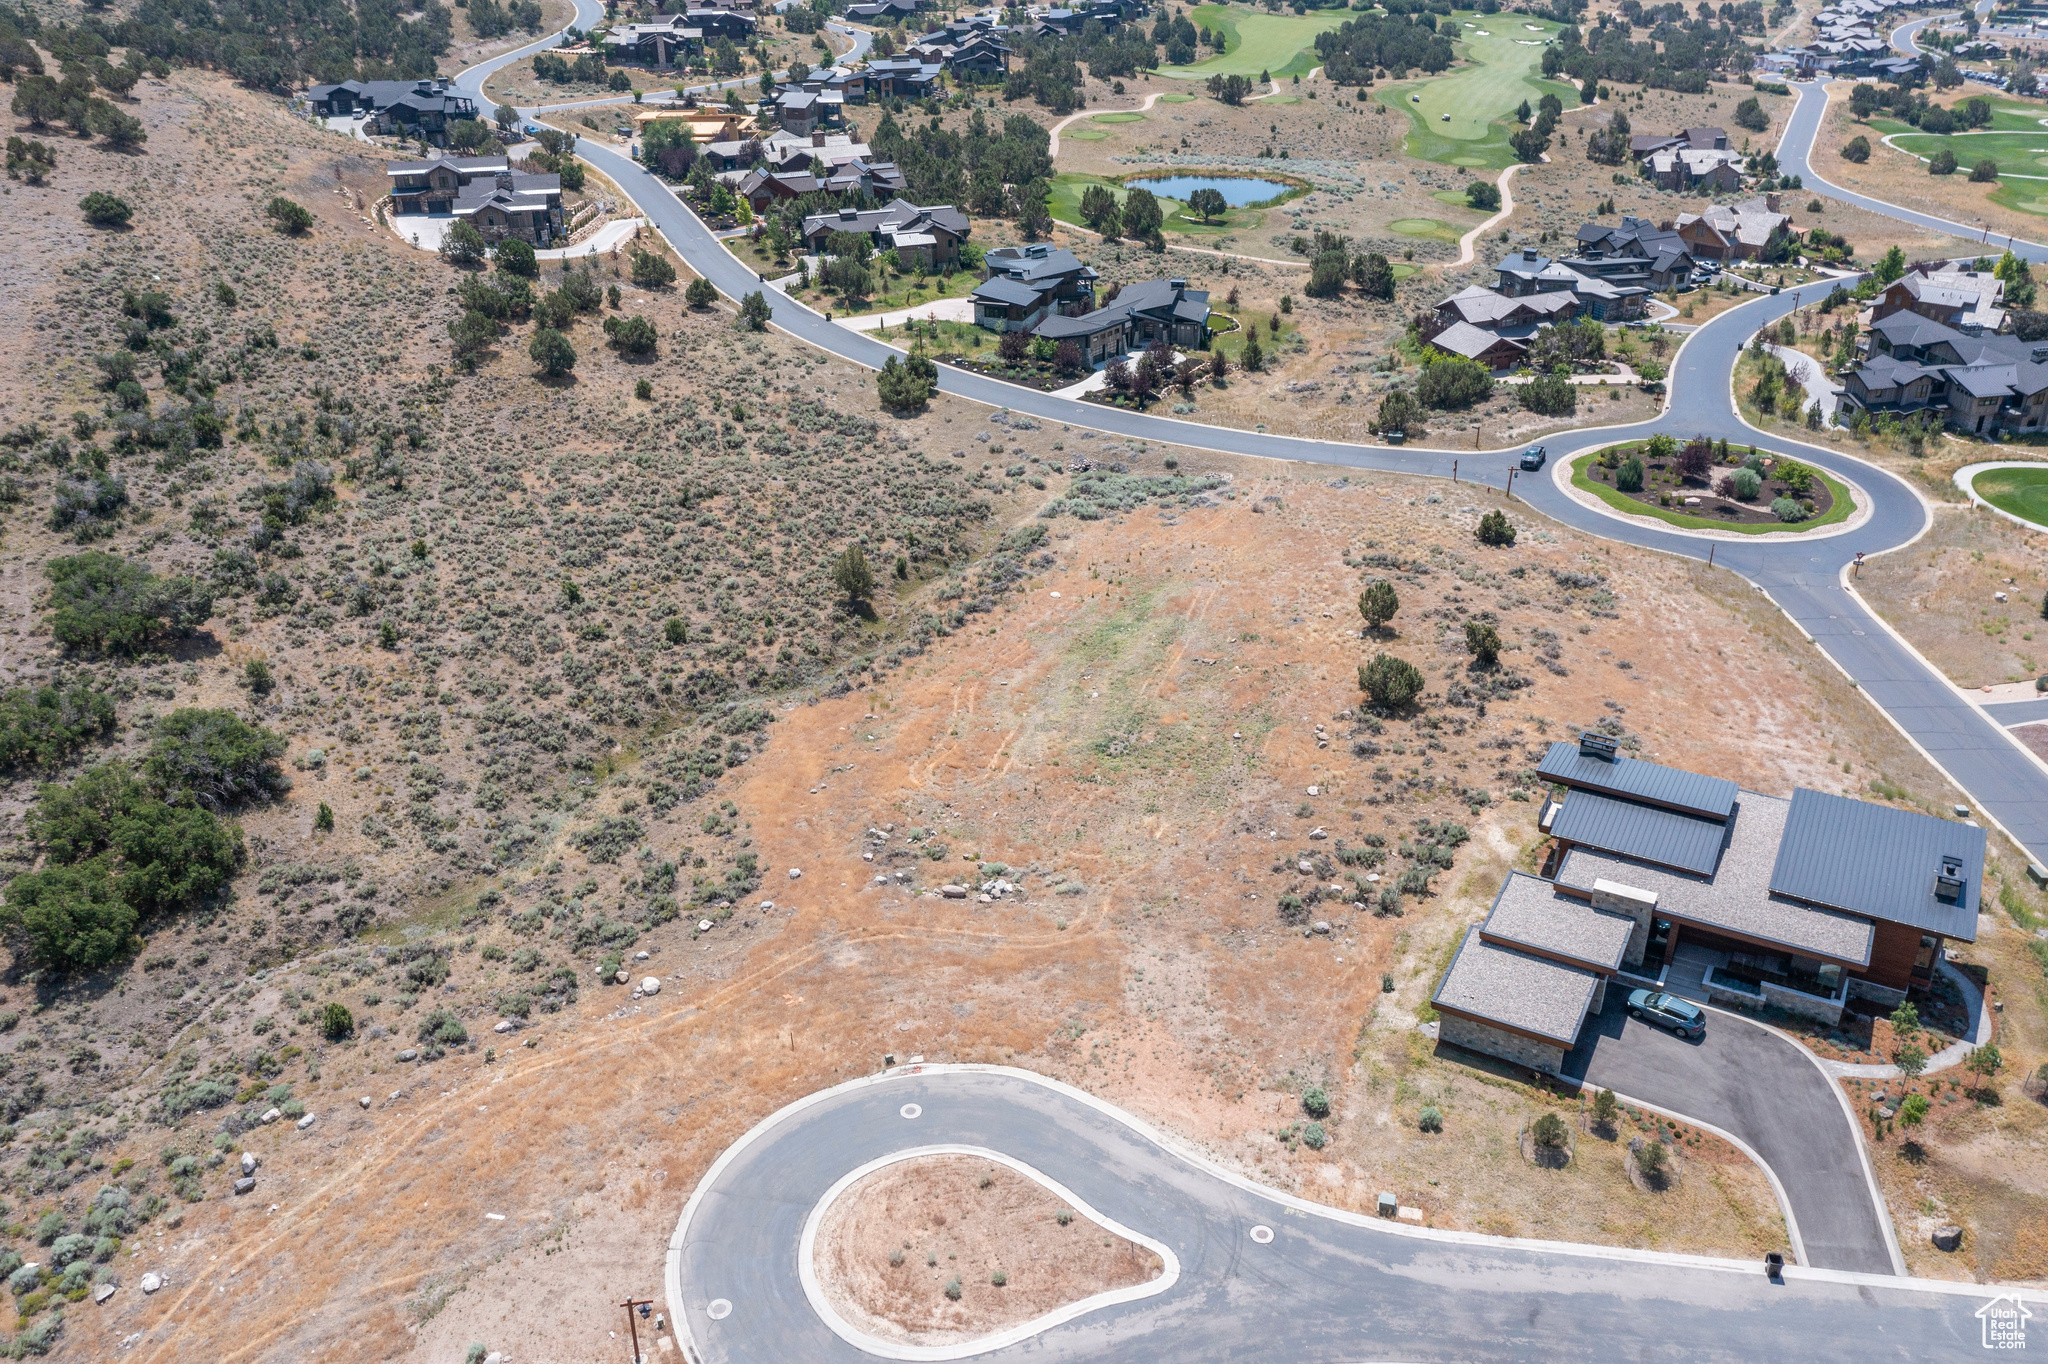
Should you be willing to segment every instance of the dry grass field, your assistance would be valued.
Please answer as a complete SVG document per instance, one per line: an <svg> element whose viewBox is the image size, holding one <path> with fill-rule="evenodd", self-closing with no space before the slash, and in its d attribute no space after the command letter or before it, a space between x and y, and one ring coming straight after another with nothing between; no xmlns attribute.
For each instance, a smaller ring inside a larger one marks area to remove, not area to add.
<svg viewBox="0 0 2048 1364"><path fill-rule="evenodd" d="M0 1252L47 1263L45 1244L95 1228L85 1271L10 1300L0 1333L46 1342L60 1360L458 1359L474 1340L528 1361L612 1351L618 1297L658 1295L662 1247L687 1194L722 1147L784 1102L906 1054L1021 1065L1085 1086L1272 1185L1351 1208L1390 1188L1437 1226L1751 1257L1783 1239L1767 1180L1703 1135L1670 1190L1638 1189L1607 1137L1575 1126L1576 1160L1555 1172L1522 1159L1521 1130L1578 1102L1435 1049L1417 1027L1450 945L1536 845L1543 745L1597 723L1638 752L1779 792L1796 783L1937 807L1959 796L1758 594L1730 574L1604 545L1478 490L1133 442L942 399L915 417L881 413L871 374L632 281L627 261L596 261L597 303L572 318L573 371L540 377L518 320L466 371L449 349L465 275L368 221L382 166L224 80L189 71L138 87L150 142L132 157L64 141L52 183L0 193L16 267L0 275L8 504L0 512L0 679L101 691L117 726L0 787L0 875L30 872L42 783L150 753L173 711L224 709L281 741L275 795L228 806L247 859L224 893L142 922L140 944L97 971L0 970ZM1977 949L2005 1003L2003 1105L1950 1107L1909 1170L1887 1165L1904 1239L1909 1187L1986 1247L1967 1272L2034 1272L2034 1111L2020 1084L2048 1056L2031 890L2001 849L2000 908ZM192 634L119 656L61 647L50 630L48 561L91 547L195 578L214 603ZM1212 417L1347 432L1415 282L1391 308L1292 313L1309 340L1261 382L1233 378ZM1357 667L1379 649L1418 665L1428 690L1409 713L1362 708ZM1263 311L1291 284L1184 253L1167 259ZM1354 599L1376 577L1393 582L1403 605L1383 639L1362 639ZM879 576L869 609L847 603L830 569L857 542ZM89 188L120 193L137 211L126 231L87 228L75 206ZM930 894L948 880L1004 876L1020 889L987 905ZM641 316L659 336L652 357L619 354L601 323ZM1492 622L1506 643L1498 669L1474 668L1463 624ZM120 479L93 517L61 515L60 488ZM310 230L286 236L262 212L280 194L312 211ZM1500 507L1519 528L1513 548L1480 547L1475 522ZM1362 876L1436 869L1387 902ZM1302 1097L1314 1086L1331 1101L1318 1149ZM1159 267L1098 247L1105 273ZM259 1159L251 1193L231 1192L244 1152ZM346 1006L354 1029L323 1035L327 1005ZM585 288L545 268L538 289Z"/></svg>

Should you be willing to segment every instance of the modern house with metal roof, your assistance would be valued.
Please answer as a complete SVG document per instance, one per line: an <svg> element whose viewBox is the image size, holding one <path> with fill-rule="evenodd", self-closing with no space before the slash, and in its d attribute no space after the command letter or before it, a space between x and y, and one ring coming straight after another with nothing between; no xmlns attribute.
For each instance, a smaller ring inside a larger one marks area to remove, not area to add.
<svg viewBox="0 0 2048 1364"><path fill-rule="evenodd" d="M1042 242L989 250L984 257L985 281L972 291L975 324L994 331L1033 330L1049 316L1077 317L1095 310L1097 272L1077 259L1071 252Z"/></svg>
<svg viewBox="0 0 2048 1364"><path fill-rule="evenodd" d="M1884 1010L1930 985L1947 941L1974 941L1987 845L1981 827L1799 787L1789 799L1740 789L1735 783L1627 756L1606 736L1588 733L1577 743L1554 743L1536 773L1566 794L1547 803L1539 821L1551 840L1541 875L1511 874L1486 921L1468 933L1436 993L1443 1040L1549 1071L1561 1064L1586 1018L1603 1007L1605 980L1618 978L1631 988L1665 986L1684 944L1688 966L1699 973L1694 997L1737 1007L1772 1007L1835 1023L1859 999Z"/></svg>

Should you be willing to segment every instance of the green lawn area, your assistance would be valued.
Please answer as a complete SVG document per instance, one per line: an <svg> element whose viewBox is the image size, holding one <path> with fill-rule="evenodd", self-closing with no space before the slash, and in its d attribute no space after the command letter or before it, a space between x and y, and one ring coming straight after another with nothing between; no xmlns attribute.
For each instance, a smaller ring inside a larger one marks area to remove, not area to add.
<svg viewBox="0 0 2048 1364"><path fill-rule="evenodd" d="M1263 70L1277 79L1307 73L1317 65L1313 48L1314 38L1321 32L1338 26L1350 16L1347 10L1326 10L1303 16L1264 13L1236 6L1206 4L1195 7L1187 17L1198 28L1221 29L1225 35L1224 52L1190 65L1161 67L1160 74L1180 78L1205 80L1212 75L1238 74L1256 79Z"/></svg>
<svg viewBox="0 0 2048 1364"><path fill-rule="evenodd" d="M1156 104L1176 104L1192 102L1198 97L1192 94L1181 92L1159 94Z"/></svg>
<svg viewBox="0 0 2048 1364"><path fill-rule="evenodd" d="M1627 514L1650 516L1682 529L1708 529L1750 534L1803 533L1845 521L1855 510L1853 496L1845 485L1817 465L1809 465L1830 491L1832 503L1828 511L1805 522L1790 524L1772 522L1745 524L1694 515L1638 501L1608 485L1591 479L1585 471L1605 450L1595 450L1571 460L1571 482L1574 487L1591 492L1616 510ZM1633 444L1622 448L1638 448Z"/></svg>
<svg viewBox="0 0 2048 1364"><path fill-rule="evenodd" d="M2032 132L1977 132L1946 135L1915 132L1899 135L1892 145L1910 154L1929 160L1945 147L1955 155L1963 174L1978 161L1988 157L1997 163L2001 175L2048 179L2048 128L2039 128Z"/></svg>
<svg viewBox="0 0 2048 1364"><path fill-rule="evenodd" d="M1072 140L1089 141L1104 140L1110 135L1106 131L1099 129L1071 129L1061 134L1062 141Z"/></svg>
<svg viewBox="0 0 2048 1364"><path fill-rule="evenodd" d="M1197 236L1218 236L1259 227L1268 209L1251 207L1229 209L1221 216L1206 222L1186 215L1186 202L1157 194L1163 217L1162 227L1165 232ZM1064 171L1054 176L1048 202L1051 214L1057 220L1074 226L1085 226L1079 207L1082 195L1089 185L1105 185L1122 201L1129 192L1123 185L1103 177ZM1161 172L1146 172L1151 176Z"/></svg>
<svg viewBox="0 0 2048 1364"><path fill-rule="evenodd" d="M2000 510L2048 529L2048 464L2037 468L1989 470L1977 475L1972 485L1978 496Z"/></svg>
<svg viewBox="0 0 2048 1364"><path fill-rule="evenodd" d="M1457 228L1440 220L1427 218L1405 218L1392 221L1387 225L1391 231L1406 236L1433 239L1455 243L1462 234Z"/></svg>
<svg viewBox="0 0 2048 1364"><path fill-rule="evenodd" d="M1146 115L1138 112L1124 111L1095 114L1091 116L1090 122L1102 124L1119 124L1146 121Z"/></svg>
<svg viewBox="0 0 2048 1364"><path fill-rule="evenodd" d="M2048 217L2048 185L2038 181L2017 179L2009 183L2002 183L1985 196L1992 201L2015 211Z"/></svg>
<svg viewBox="0 0 2048 1364"><path fill-rule="evenodd" d="M1507 138L1516 128L1511 114L1524 99L1534 106L1544 93L1556 93L1568 111L1579 103L1573 86L1540 78L1541 49L1560 28L1555 22L1504 12L1493 15L1461 12L1439 21L1439 27L1454 26L1463 64L1438 77L1381 88L1375 94L1382 103L1406 115L1414 125L1404 148L1409 155L1446 164L1498 170L1515 163Z"/></svg>

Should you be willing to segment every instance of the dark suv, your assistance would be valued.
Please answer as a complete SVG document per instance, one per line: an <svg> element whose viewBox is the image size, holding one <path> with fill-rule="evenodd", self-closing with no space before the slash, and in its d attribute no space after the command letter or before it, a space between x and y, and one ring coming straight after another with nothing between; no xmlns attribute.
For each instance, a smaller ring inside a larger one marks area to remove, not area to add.
<svg viewBox="0 0 2048 1364"><path fill-rule="evenodd" d="M1631 1016L1669 1029L1682 1038L1695 1039L1704 1035L1706 1020L1704 1011L1691 1002L1672 994L1639 989L1629 994L1628 1011Z"/></svg>
<svg viewBox="0 0 2048 1364"><path fill-rule="evenodd" d="M1524 451L1520 459L1520 468L1525 471L1538 471L1543 467L1547 453L1545 447L1540 445L1533 445Z"/></svg>

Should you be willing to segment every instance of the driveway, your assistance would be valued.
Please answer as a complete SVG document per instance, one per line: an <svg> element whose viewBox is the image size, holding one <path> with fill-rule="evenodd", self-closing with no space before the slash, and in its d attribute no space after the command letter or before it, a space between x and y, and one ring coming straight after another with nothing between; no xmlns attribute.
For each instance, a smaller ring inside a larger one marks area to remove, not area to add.
<svg viewBox="0 0 2048 1364"><path fill-rule="evenodd" d="M1563 1066L1564 1074L1731 1133L1749 1146L1775 1174L1790 1205L1805 1263L1813 1267L1883 1274L1906 1272L1894 1259L1874 1189L1867 1178L1859 1137L1833 1086L1809 1055L1795 1044L1739 1016L1713 1010L1704 1039L1691 1043L1626 1015L1627 990L1614 983L1602 1014L1588 1023Z"/></svg>
<svg viewBox="0 0 2048 1364"><path fill-rule="evenodd" d="M726 1150L703 1177L668 1243L664 1304L689 1341L680 1359L712 1364L871 1364L875 1357L831 1332L814 1309L798 1263L805 1221L842 1176L881 1156L939 1145L998 1151L1060 1182L1088 1207L1166 1245L1178 1261L1178 1279L1154 1297L1103 1307L977 1359L1055 1364L1169 1360L1219 1364L1357 1364L1361 1359L1482 1362L1785 1359L1933 1361L1983 1358L1976 1311L2000 1289L1794 1268L1772 1285L1755 1264L1605 1247L1508 1240L1343 1212L1260 1187L1169 1143L1109 1103L1035 1075L990 1066L925 1066L867 1078L797 1100ZM2040 1293L2025 1292L2036 1322L2043 1319Z"/></svg>

